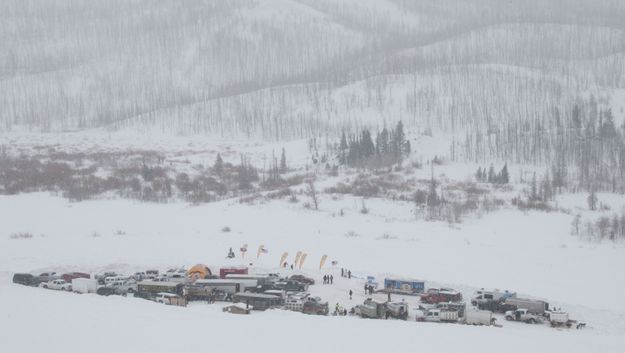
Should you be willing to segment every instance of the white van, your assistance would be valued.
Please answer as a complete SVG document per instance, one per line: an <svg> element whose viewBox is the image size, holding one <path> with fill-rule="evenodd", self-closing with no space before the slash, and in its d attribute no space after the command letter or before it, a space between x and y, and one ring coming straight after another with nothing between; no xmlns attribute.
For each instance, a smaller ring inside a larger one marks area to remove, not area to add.
<svg viewBox="0 0 625 353"><path fill-rule="evenodd" d="M171 305L171 300L172 298L176 298L179 297L175 294L171 293L161 292L162 293L157 293L155 300L157 303L161 303L169 305L170 303Z"/></svg>

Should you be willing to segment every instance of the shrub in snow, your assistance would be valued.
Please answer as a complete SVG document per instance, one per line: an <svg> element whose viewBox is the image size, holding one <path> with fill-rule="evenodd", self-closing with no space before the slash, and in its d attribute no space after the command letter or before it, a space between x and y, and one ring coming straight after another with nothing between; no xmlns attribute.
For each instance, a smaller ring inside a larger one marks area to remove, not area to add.
<svg viewBox="0 0 625 353"><path fill-rule="evenodd" d="M352 238L360 237L361 236L357 233L353 231L350 231L345 234L345 237Z"/></svg>
<svg viewBox="0 0 625 353"><path fill-rule="evenodd" d="M227 226L223 228L222 227L222 232L226 233L231 232L231 228Z"/></svg>
<svg viewBox="0 0 625 353"><path fill-rule="evenodd" d="M10 235L10 239L29 239L34 237L32 233L26 232L16 232L18 233L13 233Z"/></svg>

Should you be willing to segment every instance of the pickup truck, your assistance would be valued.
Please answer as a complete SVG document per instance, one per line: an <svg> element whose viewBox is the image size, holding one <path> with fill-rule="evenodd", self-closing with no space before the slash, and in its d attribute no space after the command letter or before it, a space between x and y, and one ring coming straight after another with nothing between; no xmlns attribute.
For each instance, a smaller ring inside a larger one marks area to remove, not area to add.
<svg viewBox="0 0 625 353"><path fill-rule="evenodd" d="M322 302L320 298L316 297L314 298L308 297L306 301L303 303L302 310L303 314L322 315L328 315L329 311L329 306L328 302Z"/></svg>
<svg viewBox="0 0 625 353"><path fill-rule="evenodd" d="M511 321L516 321L525 322L530 324L541 323L542 321L541 317L537 315L532 313L527 309L518 309L505 312L505 316L506 320Z"/></svg>
<svg viewBox="0 0 625 353"><path fill-rule="evenodd" d="M416 319L417 321L434 322L459 322L459 315L458 311L453 310L439 309L428 309L424 311L422 315L417 315Z"/></svg>
<svg viewBox="0 0 625 353"><path fill-rule="evenodd" d="M48 282L41 283L39 286L46 289L48 289L69 291L73 290L71 284L62 279L55 279Z"/></svg>
<svg viewBox="0 0 625 353"><path fill-rule="evenodd" d="M366 299L362 305L358 305L352 309L353 313L363 318L381 319L386 317L386 311L385 304L383 303L376 302L369 298L370 299Z"/></svg>
<svg viewBox="0 0 625 353"><path fill-rule="evenodd" d="M272 289L283 290L288 292L295 291L305 291L309 288L307 284L292 280L286 280L284 281L280 281L273 284Z"/></svg>
<svg viewBox="0 0 625 353"><path fill-rule="evenodd" d="M117 281L111 282L106 285L106 287L114 288L115 290L115 294L125 295L126 294L133 294L137 292L138 288L138 287L137 283L133 281L128 281L121 280Z"/></svg>
<svg viewBox="0 0 625 353"><path fill-rule="evenodd" d="M385 316L387 319L390 317L403 320L407 320L408 316L408 304L404 302L386 302L385 307L386 311Z"/></svg>

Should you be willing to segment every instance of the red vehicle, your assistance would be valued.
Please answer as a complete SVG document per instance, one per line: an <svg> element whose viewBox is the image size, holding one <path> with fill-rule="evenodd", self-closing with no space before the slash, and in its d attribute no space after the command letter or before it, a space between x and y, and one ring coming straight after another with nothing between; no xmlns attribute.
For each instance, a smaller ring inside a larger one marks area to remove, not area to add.
<svg viewBox="0 0 625 353"><path fill-rule="evenodd" d="M88 279L90 278L90 274L78 272L73 272L69 273L66 273L62 275L62 279L66 281L67 283L71 283L73 279L80 278L84 278Z"/></svg>
<svg viewBox="0 0 625 353"><path fill-rule="evenodd" d="M462 294L459 292L452 289L446 288L429 288L426 293L421 294L421 302L429 304L436 304L446 302L457 302L462 301Z"/></svg>
<svg viewBox="0 0 625 353"><path fill-rule="evenodd" d="M221 279L225 279L228 274L239 274L244 275L248 274L248 268L246 267L223 267L225 268L220 268L220 277Z"/></svg>

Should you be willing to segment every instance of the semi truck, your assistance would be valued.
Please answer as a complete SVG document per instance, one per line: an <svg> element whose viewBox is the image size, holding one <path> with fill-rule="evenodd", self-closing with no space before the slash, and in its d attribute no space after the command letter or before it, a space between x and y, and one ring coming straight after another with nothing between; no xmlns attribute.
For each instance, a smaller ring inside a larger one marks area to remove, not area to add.
<svg viewBox="0 0 625 353"><path fill-rule="evenodd" d="M425 282L421 280L410 279L392 278L385 278L384 283L384 291L391 293L411 295L418 295L424 291L425 287Z"/></svg>
<svg viewBox="0 0 625 353"><path fill-rule="evenodd" d="M549 305L546 301L522 298L511 297L505 299L504 303L511 309L513 308L518 309L527 309L529 313L537 315L544 315L549 309Z"/></svg>

